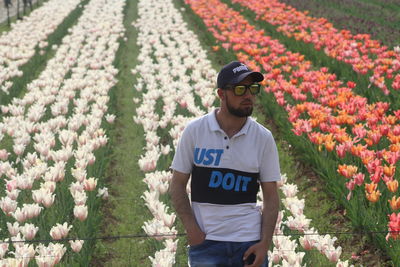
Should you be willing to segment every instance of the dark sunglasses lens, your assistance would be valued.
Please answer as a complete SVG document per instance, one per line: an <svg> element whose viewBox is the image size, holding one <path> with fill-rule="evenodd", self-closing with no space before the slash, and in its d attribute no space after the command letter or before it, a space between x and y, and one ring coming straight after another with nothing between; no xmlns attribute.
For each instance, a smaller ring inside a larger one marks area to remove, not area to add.
<svg viewBox="0 0 400 267"><path fill-rule="evenodd" d="M240 96L244 94L246 90L246 86L240 85L236 86L234 88L234 94L238 96Z"/></svg>
<svg viewBox="0 0 400 267"><path fill-rule="evenodd" d="M258 84L254 84L250 86L250 92L254 95L259 93L260 89L260 85Z"/></svg>

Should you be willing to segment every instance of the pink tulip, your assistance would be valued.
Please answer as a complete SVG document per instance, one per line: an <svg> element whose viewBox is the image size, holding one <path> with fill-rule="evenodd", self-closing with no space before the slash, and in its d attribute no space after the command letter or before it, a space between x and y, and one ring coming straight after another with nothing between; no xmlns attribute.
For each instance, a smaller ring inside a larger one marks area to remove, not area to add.
<svg viewBox="0 0 400 267"><path fill-rule="evenodd" d="M68 226L68 225L66 222L63 224L62 225L57 223L56 226L53 226L50 231L50 236L54 239L56 240L64 238L68 235L69 232L72 227L72 225Z"/></svg>
<svg viewBox="0 0 400 267"><path fill-rule="evenodd" d="M101 136L96 139L99 143L101 147L103 147L107 144L108 140L107 136Z"/></svg>
<svg viewBox="0 0 400 267"><path fill-rule="evenodd" d="M32 198L36 203L41 204L43 200L43 197L45 193L43 189L38 189L40 190L32 190Z"/></svg>
<svg viewBox="0 0 400 267"><path fill-rule="evenodd" d="M36 164L36 163L38 159L37 155L34 151L34 153L28 153L25 158L29 164L28 166L32 166L32 165Z"/></svg>
<svg viewBox="0 0 400 267"><path fill-rule="evenodd" d="M98 191L97 197L100 197L105 200L106 199L108 199L108 189L106 188L99 188Z"/></svg>
<svg viewBox="0 0 400 267"><path fill-rule="evenodd" d="M7 242L4 242L0 243L0 259L4 259L3 258L7 252L8 251L9 243L8 244L7 240L4 240Z"/></svg>
<svg viewBox="0 0 400 267"><path fill-rule="evenodd" d="M9 112L9 108L6 106L2 105L1 107L1 111L3 114L7 114Z"/></svg>
<svg viewBox="0 0 400 267"><path fill-rule="evenodd" d="M17 189L18 187L18 185L17 180L9 180L8 182L7 180L6 187L9 192Z"/></svg>
<svg viewBox="0 0 400 267"><path fill-rule="evenodd" d="M86 178L86 170L77 168L78 169L71 169L72 175L78 182L83 182Z"/></svg>
<svg viewBox="0 0 400 267"><path fill-rule="evenodd" d="M41 143L37 143L33 145L35 146L34 147L37 152L43 156L46 157L49 155L50 150L50 146L47 144Z"/></svg>
<svg viewBox="0 0 400 267"><path fill-rule="evenodd" d="M87 196L85 192L83 191L75 191L74 195L73 193L73 197L74 199L75 205L84 205L86 204Z"/></svg>
<svg viewBox="0 0 400 267"><path fill-rule="evenodd" d="M75 163L75 167L78 169L86 169L86 168L88 164L88 160L86 159L76 159Z"/></svg>
<svg viewBox="0 0 400 267"><path fill-rule="evenodd" d="M39 228L34 226L33 224L25 224L25 225L20 227L20 230L24 237L28 240L32 240L35 236Z"/></svg>
<svg viewBox="0 0 400 267"><path fill-rule="evenodd" d="M4 213L8 216L12 214L12 213L16 211L17 207L17 202L8 197L2 197L0 200L0 207Z"/></svg>
<svg viewBox="0 0 400 267"><path fill-rule="evenodd" d="M43 206L47 208L51 207L53 204L55 199L55 195L50 193L49 191L48 193L44 194L42 201Z"/></svg>
<svg viewBox="0 0 400 267"><path fill-rule="evenodd" d="M301 245L305 250L309 250L313 249L314 245L313 245L315 241L314 241L312 237L310 239L310 236L305 235L304 237L300 237L299 241Z"/></svg>
<svg viewBox="0 0 400 267"><path fill-rule="evenodd" d="M174 214L168 214L164 213L161 215L161 219L163 220L165 226L169 227L170 228L172 227L176 218L176 215Z"/></svg>
<svg viewBox="0 0 400 267"><path fill-rule="evenodd" d="M342 250L342 249L340 246L335 249L334 247L330 247L323 251L323 252L331 262L337 262L339 260Z"/></svg>
<svg viewBox="0 0 400 267"><path fill-rule="evenodd" d="M9 198L13 200L17 200L18 196L20 192L20 190L16 189L15 189L11 191L6 190L6 193Z"/></svg>
<svg viewBox="0 0 400 267"><path fill-rule="evenodd" d="M76 240L74 241L70 240L69 242L72 250L77 253L80 251L84 243L84 240Z"/></svg>
<svg viewBox="0 0 400 267"><path fill-rule="evenodd" d="M34 256L35 254L35 250L33 245L31 244L27 244L21 243L21 245L19 245L15 246L15 250L14 254L16 259L21 259L22 262L21 265L16 265L19 266L27 266L29 262Z"/></svg>
<svg viewBox="0 0 400 267"><path fill-rule="evenodd" d="M9 232L11 236L17 236L18 232L19 234L20 228L19 223L17 222L15 222L12 224L8 222L7 223L7 227Z"/></svg>
<svg viewBox="0 0 400 267"><path fill-rule="evenodd" d="M71 195L74 195L76 191L82 192L84 190L83 185L83 184L79 182L74 182L76 183L71 183L70 187L69 188Z"/></svg>
<svg viewBox="0 0 400 267"><path fill-rule="evenodd" d="M0 160L4 160L3 161L7 160L10 153L8 153L6 149L1 149L0 152Z"/></svg>
<svg viewBox="0 0 400 267"><path fill-rule="evenodd" d="M79 205L74 207L74 216L81 221L84 221L87 217L88 213L88 209L87 206L83 205Z"/></svg>
<svg viewBox="0 0 400 267"><path fill-rule="evenodd" d="M114 123L115 117L115 115L111 114L107 114L105 117L106 121L111 124Z"/></svg>
<svg viewBox="0 0 400 267"><path fill-rule="evenodd" d="M92 191L95 190L95 189L97 185L97 179L96 179L92 177L83 181L84 190L88 191Z"/></svg>
<svg viewBox="0 0 400 267"><path fill-rule="evenodd" d="M297 186L293 184L286 184L282 186L281 189L287 198L290 198L296 196L296 195L298 191Z"/></svg>
<svg viewBox="0 0 400 267"><path fill-rule="evenodd" d="M17 183L18 188L25 190L27 189L31 189L33 185L34 179L34 177L22 174L23 175L19 175L16 177Z"/></svg>
<svg viewBox="0 0 400 267"><path fill-rule="evenodd" d="M66 248L61 244L57 244L49 243L49 244L46 248L43 244L39 244L36 249L38 254L39 255L35 257L36 263L37 263L39 267L51 267L59 263L66 251Z"/></svg>
<svg viewBox="0 0 400 267"><path fill-rule="evenodd" d="M23 212L25 215L27 220L33 218L38 217L40 213L43 208L44 207L41 207L36 203L32 204L23 204Z"/></svg>
<svg viewBox="0 0 400 267"><path fill-rule="evenodd" d="M88 163L89 165L93 165L94 164L96 159L94 154L93 153L89 153L87 156Z"/></svg>
<svg viewBox="0 0 400 267"><path fill-rule="evenodd" d="M50 193L54 193L56 186L56 182L52 181L46 181L46 182L41 184L41 189L49 191Z"/></svg>
<svg viewBox="0 0 400 267"><path fill-rule="evenodd" d="M24 213L24 210L18 207L12 214L13 217L20 223L24 222L27 218L26 213Z"/></svg>
<svg viewBox="0 0 400 267"><path fill-rule="evenodd" d="M273 253L270 256L271 261L275 264L278 264L279 263L281 258L279 252L274 249Z"/></svg>
<svg viewBox="0 0 400 267"><path fill-rule="evenodd" d="M17 156L21 156L23 153L25 149L25 145L21 144L17 144L13 145L13 150L14 152Z"/></svg>
<svg viewBox="0 0 400 267"><path fill-rule="evenodd" d="M77 137L77 134L73 132L66 130L64 130L59 133L59 139L63 146L66 147L72 146L72 145L74 141Z"/></svg>

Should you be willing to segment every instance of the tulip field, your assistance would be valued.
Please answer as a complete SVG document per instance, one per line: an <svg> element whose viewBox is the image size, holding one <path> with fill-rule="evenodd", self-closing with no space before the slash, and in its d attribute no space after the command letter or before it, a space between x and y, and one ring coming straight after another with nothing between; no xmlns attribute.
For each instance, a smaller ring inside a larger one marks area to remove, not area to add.
<svg viewBox="0 0 400 267"><path fill-rule="evenodd" d="M400 266L400 195L398 191L400 147L400 38L375 39L374 28L347 28L322 12L314 0L307 0L312 6L308 11L294 1L283 0L47 0L28 15L0 33L0 187L0 260L1 266L188 266L185 232L172 206L168 192L172 174L169 168L181 133L188 122L209 112L219 105L216 93L216 78L220 67L233 60L239 60L265 75L262 88L253 116L274 133L280 155L282 180L279 184L281 206L271 248L268 253L271 266ZM388 14L395 9L400 15L400 4L395 1L362 0L368 10L378 6ZM387 25L377 18L374 23L389 32L400 18L393 14ZM348 0L356 22L359 15L352 7L360 0ZM336 6L335 13L352 16L341 9ZM257 203L262 206L262 194Z"/></svg>

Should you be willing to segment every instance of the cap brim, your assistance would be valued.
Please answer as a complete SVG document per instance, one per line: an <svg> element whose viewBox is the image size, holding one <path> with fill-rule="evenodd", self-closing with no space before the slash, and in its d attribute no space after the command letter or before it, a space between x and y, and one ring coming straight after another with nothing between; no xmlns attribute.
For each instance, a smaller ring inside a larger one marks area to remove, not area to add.
<svg viewBox="0 0 400 267"><path fill-rule="evenodd" d="M254 82L262 82L260 81L264 80L264 76L259 72L247 72L243 73L231 80L230 84L235 84L239 83L245 79L247 77L251 75L253 79Z"/></svg>

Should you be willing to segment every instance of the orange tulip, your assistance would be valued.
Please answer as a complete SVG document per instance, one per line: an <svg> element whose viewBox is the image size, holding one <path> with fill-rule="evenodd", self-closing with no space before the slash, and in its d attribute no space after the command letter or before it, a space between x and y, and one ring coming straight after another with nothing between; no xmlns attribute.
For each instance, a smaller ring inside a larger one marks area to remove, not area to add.
<svg viewBox="0 0 400 267"><path fill-rule="evenodd" d="M396 152L400 151L400 143L396 143L398 144L391 144L389 147L390 151L392 152Z"/></svg>
<svg viewBox="0 0 400 267"><path fill-rule="evenodd" d="M309 134L309 138L311 142L317 145L321 145L324 141L324 138L322 134L318 132L313 132Z"/></svg>
<svg viewBox="0 0 400 267"><path fill-rule="evenodd" d="M321 120L317 119L314 118L310 120L311 126L312 128L316 128L318 125L319 127L320 121Z"/></svg>
<svg viewBox="0 0 400 267"><path fill-rule="evenodd" d="M379 190L375 191L373 191L370 193L366 192L366 196L369 201L374 203L378 201L380 197L381 194Z"/></svg>
<svg viewBox="0 0 400 267"><path fill-rule="evenodd" d="M351 139L349 135L345 132L345 129L342 129L340 130L334 135L336 140L340 143L344 143L348 141L351 141Z"/></svg>
<svg viewBox="0 0 400 267"><path fill-rule="evenodd" d="M394 125L396 123L397 119L397 117L392 115L389 115L385 117L386 122L391 125Z"/></svg>
<svg viewBox="0 0 400 267"><path fill-rule="evenodd" d="M394 175L396 168L394 165L388 165L390 166L385 166L383 167L383 171L386 176L391 177Z"/></svg>
<svg viewBox="0 0 400 267"><path fill-rule="evenodd" d="M358 168L356 166L348 165L339 165L338 168L338 173L346 177L346 178L350 178L356 173L357 173Z"/></svg>
<svg viewBox="0 0 400 267"><path fill-rule="evenodd" d="M375 183L371 183L369 184L365 184L365 191L370 194L377 189L377 184Z"/></svg>
<svg viewBox="0 0 400 267"><path fill-rule="evenodd" d="M328 152L329 150L329 152L334 150L336 145L337 144L333 141L329 141L325 142L325 147Z"/></svg>
<svg viewBox="0 0 400 267"><path fill-rule="evenodd" d="M397 180L392 180L386 183L387 187L390 192L395 193L397 191L398 187L398 185L399 185Z"/></svg>
<svg viewBox="0 0 400 267"><path fill-rule="evenodd" d="M260 82L261 85L265 87L265 85L266 87L268 82L265 78L264 80Z"/></svg>
<svg viewBox="0 0 400 267"><path fill-rule="evenodd" d="M393 196L391 200L388 200L389 203L392 210L395 211L399 209L400 209L400 197Z"/></svg>
<svg viewBox="0 0 400 267"><path fill-rule="evenodd" d="M400 136L394 135L394 134L389 132L387 136L391 143L394 144L399 144L400 142Z"/></svg>
<svg viewBox="0 0 400 267"><path fill-rule="evenodd" d="M366 147L360 144L356 144L358 145L354 145L351 147L351 151L352 155L359 157L362 154L360 153L366 149Z"/></svg>
<svg viewBox="0 0 400 267"><path fill-rule="evenodd" d="M368 138L364 138L364 140L368 146L373 146L374 143L372 139Z"/></svg>
<svg viewBox="0 0 400 267"><path fill-rule="evenodd" d="M374 159L374 157L372 156L364 156L362 157L361 157L363 164L366 165Z"/></svg>
<svg viewBox="0 0 400 267"><path fill-rule="evenodd" d="M305 104L303 102L302 104L298 104L295 106L296 110L302 113L306 111L307 108Z"/></svg>

